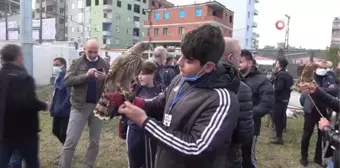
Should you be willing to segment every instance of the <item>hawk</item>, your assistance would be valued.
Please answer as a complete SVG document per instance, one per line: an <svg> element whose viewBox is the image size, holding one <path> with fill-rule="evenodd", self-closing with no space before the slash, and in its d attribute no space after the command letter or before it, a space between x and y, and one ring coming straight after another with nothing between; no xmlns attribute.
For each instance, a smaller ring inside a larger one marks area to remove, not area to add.
<svg viewBox="0 0 340 168"><path fill-rule="evenodd" d="M142 56L143 52L150 49L150 44L143 42L139 42L116 58L110 66L109 71L105 80L104 85L105 86L102 94L94 110L94 115L100 119L103 120L103 119L107 120L111 118L116 115L117 115L117 111L118 107L114 107L113 109L108 109L108 93L120 93L124 95L127 100L131 100L132 95L130 90L132 81L137 77L140 72L142 68L143 63Z"/></svg>

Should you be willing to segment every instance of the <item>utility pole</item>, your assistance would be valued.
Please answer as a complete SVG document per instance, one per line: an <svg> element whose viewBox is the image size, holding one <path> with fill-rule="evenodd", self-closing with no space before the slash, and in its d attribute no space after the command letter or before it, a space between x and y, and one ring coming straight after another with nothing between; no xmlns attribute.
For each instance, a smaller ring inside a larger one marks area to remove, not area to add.
<svg viewBox="0 0 340 168"><path fill-rule="evenodd" d="M8 12L9 8L8 10L9 6L9 1L7 0L5 2L5 26L6 36L6 40L9 40L8 25Z"/></svg>
<svg viewBox="0 0 340 168"><path fill-rule="evenodd" d="M43 28L42 23L42 0L39 0L39 6L40 10L39 15L40 21L39 36L39 43L42 44L42 26Z"/></svg>
<svg viewBox="0 0 340 168"><path fill-rule="evenodd" d="M285 37L284 48L284 50L286 53L289 47L289 33L290 29L289 24L290 26L290 21L291 17L290 16L286 14L285 17L286 17L288 21L287 20L287 25Z"/></svg>
<svg viewBox="0 0 340 168"><path fill-rule="evenodd" d="M32 0L20 0L20 40L23 53L24 57L24 64L29 74L33 76L33 49L32 30L33 32L32 25Z"/></svg>

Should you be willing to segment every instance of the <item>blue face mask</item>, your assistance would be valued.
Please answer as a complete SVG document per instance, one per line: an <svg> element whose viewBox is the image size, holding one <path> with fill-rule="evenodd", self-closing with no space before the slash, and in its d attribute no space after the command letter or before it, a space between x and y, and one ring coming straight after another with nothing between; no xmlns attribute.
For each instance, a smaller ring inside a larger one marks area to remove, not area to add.
<svg viewBox="0 0 340 168"><path fill-rule="evenodd" d="M62 67L60 67L54 66L53 68L53 72L57 74L60 74L62 71Z"/></svg>
<svg viewBox="0 0 340 168"><path fill-rule="evenodd" d="M191 76L182 76L181 81L185 82L186 81L190 81L191 82L195 81L200 78L200 77L204 75L204 73L202 73L204 68L205 68L205 64L202 69L196 74Z"/></svg>

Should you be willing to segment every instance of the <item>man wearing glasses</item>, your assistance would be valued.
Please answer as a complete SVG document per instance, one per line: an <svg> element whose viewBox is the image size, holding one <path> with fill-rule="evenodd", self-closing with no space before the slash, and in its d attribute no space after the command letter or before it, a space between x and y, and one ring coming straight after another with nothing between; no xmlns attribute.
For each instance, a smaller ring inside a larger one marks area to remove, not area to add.
<svg viewBox="0 0 340 168"><path fill-rule="evenodd" d="M75 149L87 122L88 124L90 135L88 148L84 158L84 168L90 168L95 167L94 164L99 152L99 141L103 122L99 118L95 117L93 112L95 105L100 97L104 84L104 80L109 67L105 60L98 55L99 45L95 40L88 40L84 47L85 54L81 57L73 61L73 62L66 74L64 81L65 86L72 87L71 100L72 105L67 132L67 137L63 147L63 149L60 160L60 168L70 168Z"/></svg>

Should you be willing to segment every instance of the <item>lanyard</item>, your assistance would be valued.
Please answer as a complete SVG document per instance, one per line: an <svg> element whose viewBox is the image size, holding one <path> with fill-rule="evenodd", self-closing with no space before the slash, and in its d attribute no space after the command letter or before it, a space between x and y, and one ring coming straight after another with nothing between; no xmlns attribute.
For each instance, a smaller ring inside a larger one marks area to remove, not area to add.
<svg viewBox="0 0 340 168"><path fill-rule="evenodd" d="M189 86L184 92L180 94L182 88L184 84L184 81L183 84L181 81L179 87L179 88L176 94L170 107L169 113L171 113L171 112L173 108L176 104L178 102L191 90L199 84L204 82L207 80L204 80L200 82L192 85L193 86Z"/></svg>

